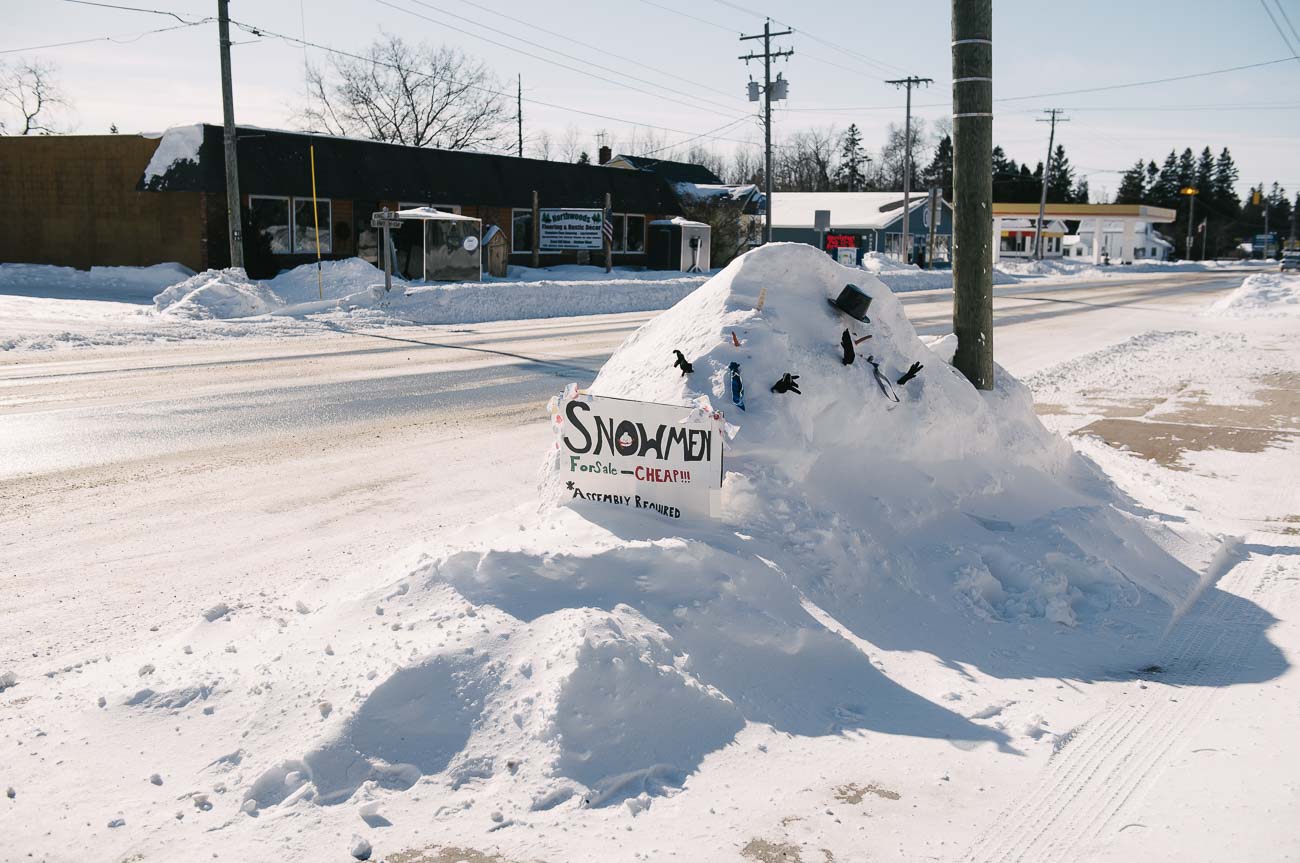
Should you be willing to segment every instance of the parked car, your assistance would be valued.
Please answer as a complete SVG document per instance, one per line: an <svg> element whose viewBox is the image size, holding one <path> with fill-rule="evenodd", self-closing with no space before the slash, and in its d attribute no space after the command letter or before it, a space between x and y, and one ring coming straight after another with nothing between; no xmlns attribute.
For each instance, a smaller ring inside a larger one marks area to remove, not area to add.
<svg viewBox="0 0 1300 863"><path fill-rule="evenodd" d="M1295 271L1300 271L1300 254L1288 254L1283 256L1280 266L1280 272Z"/></svg>

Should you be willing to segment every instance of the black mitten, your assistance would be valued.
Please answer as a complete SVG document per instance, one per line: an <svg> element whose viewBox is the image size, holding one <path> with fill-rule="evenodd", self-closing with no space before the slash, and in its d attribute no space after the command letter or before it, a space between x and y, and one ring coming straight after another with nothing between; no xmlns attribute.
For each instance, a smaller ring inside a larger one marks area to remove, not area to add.
<svg viewBox="0 0 1300 863"><path fill-rule="evenodd" d="M843 361L844 366L853 364L856 355L853 340L848 329L844 329L842 336L841 343L844 354Z"/></svg>
<svg viewBox="0 0 1300 863"><path fill-rule="evenodd" d="M914 362L910 367L897 381L898 386L904 385L917 376L924 367L920 362Z"/></svg>
<svg viewBox="0 0 1300 863"><path fill-rule="evenodd" d="M674 365L682 370L682 376L686 376L694 371L692 363L688 362L680 350L673 350L676 357Z"/></svg>
<svg viewBox="0 0 1300 863"><path fill-rule="evenodd" d="M771 392L781 393L792 392L796 394L802 394L797 381L800 375L793 375L790 373L785 373L781 379L771 387Z"/></svg>

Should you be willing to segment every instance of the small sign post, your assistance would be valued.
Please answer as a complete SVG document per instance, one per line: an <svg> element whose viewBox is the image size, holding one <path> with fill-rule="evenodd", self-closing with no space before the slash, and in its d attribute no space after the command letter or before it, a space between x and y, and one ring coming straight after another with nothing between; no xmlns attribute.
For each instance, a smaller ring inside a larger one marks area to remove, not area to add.
<svg viewBox="0 0 1300 863"><path fill-rule="evenodd" d="M830 227L831 223L831 210L814 210L814 229L818 231L822 240L821 246L823 251L828 251L825 240L826 234Z"/></svg>
<svg viewBox="0 0 1300 863"><path fill-rule="evenodd" d="M386 207L380 212L372 214L371 227L381 228L385 278L385 295L391 292L391 286L393 248L390 232L392 228L401 228L403 220L393 214Z"/></svg>

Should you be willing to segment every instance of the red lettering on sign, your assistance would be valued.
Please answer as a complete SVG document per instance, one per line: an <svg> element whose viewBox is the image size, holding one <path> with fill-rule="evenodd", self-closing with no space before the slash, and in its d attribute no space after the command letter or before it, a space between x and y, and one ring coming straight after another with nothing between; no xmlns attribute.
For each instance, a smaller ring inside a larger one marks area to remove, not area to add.
<svg viewBox="0 0 1300 863"><path fill-rule="evenodd" d="M827 250L841 248L856 248L856 237L852 235L827 235L826 240L826 246Z"/></svg>

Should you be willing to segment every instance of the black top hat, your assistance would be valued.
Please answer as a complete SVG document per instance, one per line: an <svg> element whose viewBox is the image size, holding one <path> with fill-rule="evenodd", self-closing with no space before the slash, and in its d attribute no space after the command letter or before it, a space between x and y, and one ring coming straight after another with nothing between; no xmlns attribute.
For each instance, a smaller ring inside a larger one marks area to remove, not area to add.
<svg viewBox="0 0 1300 863"><path fill-rule="evenodd" d="M847 284L836 299L828 298L828 302L838 310L860 321L870 322L866 312L872 300L862 289L852 284Z"/></svg>

